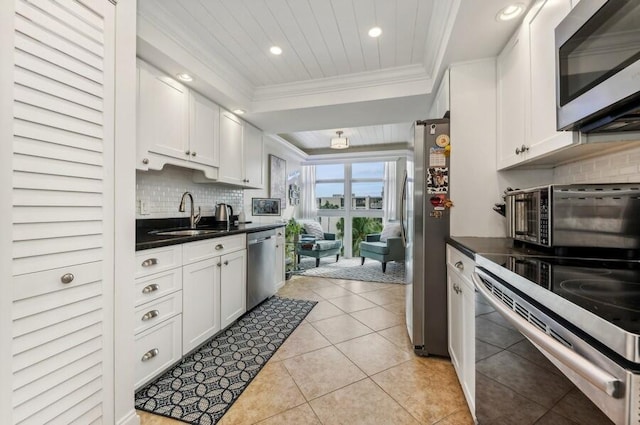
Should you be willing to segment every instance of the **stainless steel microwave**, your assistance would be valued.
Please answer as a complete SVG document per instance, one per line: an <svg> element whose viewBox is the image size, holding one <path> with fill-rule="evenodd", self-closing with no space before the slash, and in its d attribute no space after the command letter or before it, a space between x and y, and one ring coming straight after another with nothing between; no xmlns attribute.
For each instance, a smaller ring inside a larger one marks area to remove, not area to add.
<svg viewBox="0 0 640 425"><path fill-rule="evenodd" d="M509 191L506 195L506 213L508 229L508 236L516 240L546 247L583 247L612 248L630 250L640 250L640 183L611 184L549 185L523 190Z"/></svg>
<svg viewBox="0 0 640 425"><path fill-rule="evenodd" d="M585 133L600 132L640 131L640 0L581 0L555 29L557 124L558 130L578 130Z"/></svg>

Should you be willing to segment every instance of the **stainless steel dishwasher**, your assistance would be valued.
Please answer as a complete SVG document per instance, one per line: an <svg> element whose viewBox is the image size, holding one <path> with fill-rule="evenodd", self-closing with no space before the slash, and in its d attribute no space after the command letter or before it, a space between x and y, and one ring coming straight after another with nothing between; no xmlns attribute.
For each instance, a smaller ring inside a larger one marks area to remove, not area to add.
<svg viewBox="0 0 640 425"><path fill-rule="evenodd" d="M247 260L247 310L251 309L267 298L275 294L275 231L274 229L247 234L247 249L248 253Z"/></svg>

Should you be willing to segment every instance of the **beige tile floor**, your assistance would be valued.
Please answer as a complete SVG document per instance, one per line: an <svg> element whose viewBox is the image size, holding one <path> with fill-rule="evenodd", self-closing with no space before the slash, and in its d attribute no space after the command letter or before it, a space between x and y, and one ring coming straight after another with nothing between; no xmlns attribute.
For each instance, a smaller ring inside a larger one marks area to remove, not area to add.
<svg viewBox="0 0 640 425"><path fill-rule="evenodd" d="M221 420L218 425L331 425L336 424L361 425L403 425L465 425L473 423L451 363L445 359L419 357L413 353L404 325L404 287L400 285L295 276L278 292L280 296L319 301L314 309L278 350ZM142 425L177 425L181 422L139 411Z"/></svg>

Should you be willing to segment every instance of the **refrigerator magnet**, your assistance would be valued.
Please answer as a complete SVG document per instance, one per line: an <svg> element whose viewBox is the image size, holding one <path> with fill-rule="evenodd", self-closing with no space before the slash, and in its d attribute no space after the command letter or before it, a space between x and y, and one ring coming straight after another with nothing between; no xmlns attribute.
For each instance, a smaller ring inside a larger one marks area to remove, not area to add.
<svg viewBox="0 0 640 425"><path fill-rule="evenodd" d="M440 134L440 135L436 137L435 144L439 147L443 148L449 145L450 143L450 139L448 135L446 134Z"/></svg>
<svg viewBox="0 0 640 425"><path fill-rule="evenodd" d="M443 148L431 147L429 150L429 167L442 167L446 166L446 160L445 149Z"/></svg>
<svg viewBox="0 0 640 425"><path fill-rule="evenodd" d="M427 169L426 182L426 190L428 194L443 194L448 192L448 167L431 167Z"/></svg>

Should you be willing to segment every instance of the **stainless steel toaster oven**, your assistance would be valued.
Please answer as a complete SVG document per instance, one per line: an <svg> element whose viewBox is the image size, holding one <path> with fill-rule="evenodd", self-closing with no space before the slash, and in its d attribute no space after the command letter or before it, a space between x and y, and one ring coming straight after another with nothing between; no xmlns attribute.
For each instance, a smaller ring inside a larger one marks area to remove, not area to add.
<svg viewBox="0 0 640 425"><path fill-rule="evenodd" d="M506 214L508 222L508 236L514 239L546 247L582 247L615 248L630 250L640 249L640 183L551 185L507 192L506 197Z"/></svg>

